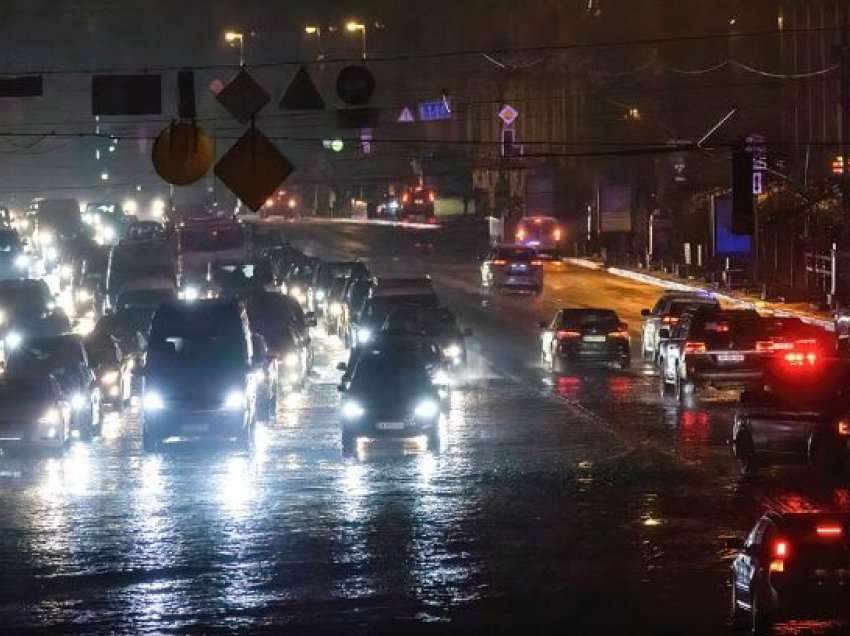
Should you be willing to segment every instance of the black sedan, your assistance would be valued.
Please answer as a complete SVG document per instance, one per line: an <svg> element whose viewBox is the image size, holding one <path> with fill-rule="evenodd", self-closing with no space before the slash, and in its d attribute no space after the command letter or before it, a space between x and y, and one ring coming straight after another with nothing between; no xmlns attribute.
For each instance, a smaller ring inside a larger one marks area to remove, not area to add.
<svg viewBox="0 0 850 636"><path fill-rule="evenodd" d="M751 531L732 565L731 580L732 625L741 628L747 627L755 634L769 633L773 623L788 619L831 618L846 615L850 593L850 544L848 540L850 517L847 513L787 513L769 512L760 519Z"/></svg>
<svg viewBox="0 0 850 636"><path fill-rule="evenodd" d="M365 354L353 370L350 386L340 385L340 390L345 393L341 407L343 452L348 453L355 451L359 438L424 438L429 448L438 448L439 441L440 398L424 362L417 356L399 352L389 351Z"/></svg>
<svg viewBox="0 0 850 636"><path fill-rule="evenodd" d="M614 311L609 309L561 309L549 323L541 323L541 357L543 364L555 373L559 372L567 365L574 363L615 363L624 369L630 366L630 339L627 325L623 323Z"/></svg>
<svg viewBox="0 0 850 636"><path fill-rule="evenodd" d="M54 379L15 378L5 378L0 381L0 446L7 448L40 448L60 450L66 447L70 440L71 412L69 405L64 399L60 388Z"/></svg>

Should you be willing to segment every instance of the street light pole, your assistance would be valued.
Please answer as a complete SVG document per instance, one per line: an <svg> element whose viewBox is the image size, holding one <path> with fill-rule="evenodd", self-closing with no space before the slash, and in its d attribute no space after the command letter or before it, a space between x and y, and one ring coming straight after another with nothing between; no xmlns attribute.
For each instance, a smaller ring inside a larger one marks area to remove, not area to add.
<svg viewBox="0 0 850 636"><path fill-rule="evenodd" d="M367 28L365 24L352 21L347 23L346 28L350 32L361 31L362 51L362 59L365 61L367 57L366 34Z"/></svg>
<svg viewBox="0 0 850 636"><path fill-rule="evenodd" d="M317 59L318 61L322 61L324 59L324 55L322 47L321 34L321 27L315 26L308 26L304 28L307 35L314 35L316 36L319 53Z"/></svg>
<svg viewBox="0 0 850 636"><path fill-rule="evenodd" d="M232 46L234 43L238 42L240 59L240 68L245 67L245 37L243 32L227 31L224 35L225 41Z"/></svg>

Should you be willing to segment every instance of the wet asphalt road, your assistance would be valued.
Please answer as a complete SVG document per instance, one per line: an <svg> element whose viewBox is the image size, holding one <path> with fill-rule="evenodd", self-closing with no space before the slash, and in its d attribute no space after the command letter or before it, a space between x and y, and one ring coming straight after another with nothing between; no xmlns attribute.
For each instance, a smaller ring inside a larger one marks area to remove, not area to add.
<svg viewBox="0 0 850 636"><path fill-rule="evenodd" d="M177 447L158 454L143 454L135 415L110 420L103 437L90 444L77 443L62 457L1 456L0 461L0 619L7 630L40 632L163 632L258 631L298 633L504 633L715 634L727 632L729 537L743 534L766 507L847 509L850 497L847 486L825 483L804 469L771 469L752 481L742 480L726 446L733 405L719 396L686 410L658 395L657 376L635 356L632 370L586 369L554 379L540 368L537 321L550 318L558 306L611 306L637 331L640 308L651 305L659 290L568 266L549 272L543 297L481 297L475 256L484 249L476 238L375 227L287 225L292 242L327 258L367 256L377 274L431 273L440 294L474 332L468 384L456 392L444 421L439 453L394 443L373 444L353 459L341 456L335 364L345 356L340 343L316 330L317 371L306 389L281 401L277 422L261 428L253 456L223 447ZM779 629L780 633L844 633L846 624L797 624Z"/></svg>

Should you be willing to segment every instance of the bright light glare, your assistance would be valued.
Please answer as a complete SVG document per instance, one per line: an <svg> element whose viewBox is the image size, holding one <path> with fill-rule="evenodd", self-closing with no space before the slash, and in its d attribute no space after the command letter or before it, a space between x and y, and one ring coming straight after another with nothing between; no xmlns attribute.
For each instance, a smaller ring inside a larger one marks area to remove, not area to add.
<svg viewBox="0 0 850 636"><path fill-rule="evenodd" d="M22 270L26 269L29 265L29 259L25 254L20 254L15 257L14 265L17 269Z"/></svg>
<svg viewBox="0 0 850 636"><path fill-rule="evenodd" d="M122 203L122 207L124 211L128 214L135 215L138 209L138 203L133 199L127 199Z"/></svg>
<svg viewBox="0 0 850 636"><path fill-rule="evenodd" d="M145 411L156 411L164 409L164 401L161 395L154 391L146 391L143 400L143 407Z"/></svg>
<svg viewBox="0 0 850 636"><path fill-rule="evenodd" d="M448 357L453 359L461 357L462 353L462 348L457 344L451 344L444 349L444 354Z"/></svg>
<svg viewBox="0 0 850 636"><path fill-rule="evenodd" d="M287 367L292 368L296 367L299 363L300 359L297 353L292 352L287 354L284 358L284 363Z"/></svg>
<svg viewBox="0 0 850 636"><path fill-rule="evenodd" d="M414 415L419 418L428 419L435 417L439 411L439 405L434 400L426 399L418 403L414 410Z"/></svg>
<svg viewBox="0 0 850 636"><path fill-rule="evenodd" d="M116 236L115 229L111 226L104 226L102 229L102 237L104 241L110 242L115 240Z"/></svg>
<svg viewBox="0 0 850 636"><path fill-rule="evenodd" d="M365 414L365 409L357 402L350 400L343 403L341 411L343 416L347 419L357 419L361 417Z"/></svg>
<svg viewBox="0 0 850 636"><path fill-rule="evenodd" d="M187 301L197 301L200 297L200 292L198 288L193 286L188 286L183 290L182 295L183 299Z"/></svg>
<svg viewBox="0 0 850 636"><path fill-rule="evenodd" d="M19 333L14 331L10 331L7 335L5 339L5 343L7 347L11 349L15 349L20 346L23 339L22 335Z"/></svg>
<svg viewBox="0 0 850 636"><path fill-rule="evenodd" d="M317 33L318 31L318 27L312 26L308 26L306 27L305 28L305 33L309 35L313 35Z"/></svg>
<svg viewBox="0 0 850 636"><path fill-rule="evenodd" d="M238 32L231 31L227 31L224 35L225 41L228 43L233 43L237 41L241 41L244 37L242 33Z"/></svg>
<svg viewBox="0 0 850 636"><path fill-rule="evenodd" d="M315 292L315 299L318 301L323 301L325 298L325 291L320 289Z"/></svg>
<svg viewBox="0 0 850 636"><path fill-rule="evenodd" d="M152 201L151 206L151 214L154 219L160 219L164 216L166 205L164 200L157 198Z"/></svg>
<svg viewBox="0 0 850 636"><path fill-rule="evenodd" d="M101 378L101 383L106 386L113 385L117 383L119 379L119 375L118 371L114 370L110 370L103 374Z"/></svg>
<svg viewBox="0 0 850 636"><path fill-rule="evenodd" d="M349 32L353 32L361 30L365 30L365 25L353 21L346 23L346 28Z"/></svg>
<svg viewBox="0 0 850 636"><path fill-rule="evenodd" d="M86 400L84 396L79 393L75 393L71 398L70 402L73 409L77 411L82 410L86 404Z"/></svg>
<svg viewBox="0 0 850 636"><path fill-rule="evenodd" d="M65 280L70 280L73 276L73 268L69 265L65 264L60 267L60 277Z"/></svg>
<svg viewBox="0 0 850 636"><path fill-rule="evenodd" d="M243 408L246 403L246 397L244 392L240 390L232 390L225 396L224 408L228 410L237 410Z"/></svg>
<svg viewBox="0 0 850 636"><path fill-rule="evenodd" d="M362 328L357 331L357 339L360 344L364 344L368 343L371 339L372 335L369 329Z"/></svg>
<svg viewBox="0 0 850 636"><path fill-rule="evenodd" d="M433 378L432 383L439 386L446 386L450 384L450 376L446 371L442 369L438 369L434 374Z"/></svg>
<svg viewBox="0 0 850 636"><path fill-rule="evenodd" d="M59 410L55 408L49 408L45 413L40 419L39 421L41 424L53 426L59 424L61 418Z"/></svg>

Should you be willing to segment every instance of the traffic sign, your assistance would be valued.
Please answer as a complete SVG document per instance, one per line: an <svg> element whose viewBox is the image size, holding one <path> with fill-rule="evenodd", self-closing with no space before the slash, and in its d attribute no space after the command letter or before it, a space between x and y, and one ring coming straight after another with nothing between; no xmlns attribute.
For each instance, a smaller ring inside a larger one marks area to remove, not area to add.
<svg viewBox="0 0 850 636"><path fill-rule="evenodd" d="M369 69L361 65L352 65L341 70L337 78L337 92L340 98L346 103L353 106L359 106L367 103L371 98L376 88L376 81L374 76Z"/></svg>
<svg viewBox="0 0 850 636"><path fill-rule="evenodd" d="M157 174L170 184L181 186L196 182L206 174L213 161L213 148L211 140L195 123L181 122L166 127L157 138L152 148L152 161Z"/></svg>
<svg viewBox="0 0 850 636"><path fill-rule="evenodd" d="M401 112L397 120L400 123L415 123L415 118L413 113L409 107L404 107Z"/></svg>
<svg viewBox="0 0 850 636"><path fill-rule="evenodd" d="M250 75L243 67L235 78L215 96L221 105L240 123L247 123L262 110L271 99L269 95Z"/></svg>
<svg viewBox="0 0 850 636"><path fill-rule="evenodd" d="M265 202L278 188L285 179L293 172L294 168L290 162L263 133L252 126L219 161L215 167L215 175L248 207L254 211L259 210Z"/></svg>
<svg viewBox="0 0 850 636"><path fill-rule="evenodd" d="M498 117L502 120L505 125L509 127L515 122L519 115L519 111L509 104L503 105L498 114Z"/></svg>
<svg viewBox="0 0 850 636"><path fill-rule="evenodd" d="M306 67L302 66L296 74L289 86L278 107L283 110L325 110L325 103L309 74Z"/></svg>
<svg viewBox="0 0 850 636"><path fill-rule="evenodd" d="M92 75L92 115L138 115L161 114L162 110L161 87L161 75L155 74L140 74L136 75Z"/></svg>

